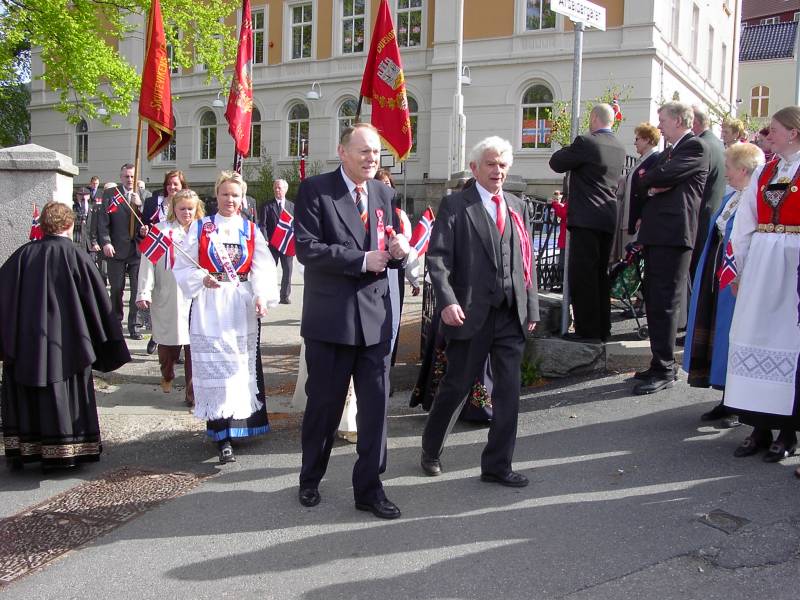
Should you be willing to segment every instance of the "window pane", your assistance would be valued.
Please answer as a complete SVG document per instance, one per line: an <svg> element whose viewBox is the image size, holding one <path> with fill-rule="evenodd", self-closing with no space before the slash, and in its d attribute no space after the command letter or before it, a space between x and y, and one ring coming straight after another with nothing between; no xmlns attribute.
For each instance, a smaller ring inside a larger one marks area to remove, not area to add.
<svg viewBox="0 0 800 600"><path fill-rule="evenodd" d="M418 104L414 97L408 94L407 93L407 98L409 113L417 113L418 111Z"/></svg>
<svg viewBox="0 0 800 600"><path fill-rule="evenodd" d="M356 113L357 107L357 101L354 99L346 99L342 104L339 110L339 117L354 117Z"/></svg>
<svg viewBox="0 0 800 600"><path fill-rule="evenodd" d="M343 0L343 16L347 17L348 16L352 16L354 8L353 5L353 0Z"/></svg>
<svg viewBox="0 0 800 600"><path fill-rule="evenodd" d="M209 130L210 135L209 136L210 143L209 154L209 159L216 159L216 127Z"/></svg>
<svg viewBox="0 0 800 600"><path fill-rule="evenodd" d="M295 24L299 23L303 21L303 6L294 6L292 10L292 20Z"/></svg>
<svg viewBox="0 0 800 600"><path fill-rule="evenodd" d="M292 34L292 58L302 58L302 32L301 28L294 28Z"/></svg>
<svg viewBox="0 0 800 600"><path fill-rule="evenodd" d="M355 27L353 52L362 52L364 49L364 42L365 38L364 27L364 18L360 18L355 20Z"/></svg>
<svg viewBox="0 0 800 600"><path fill-rule="evenodd" d="M311 25L303 26L303 38L302 57L307 58L311 56Z"/></svg>
<svg viewBox="0 0 800 600"><path fill-rule="evenodd" d="M354 43L353 36L353 21L350 19L343 21L342 40L342 51L345 53L349 53L353 52L353 47Z"/></svg>
<svg viewBox="0 0 800 600"><path fill-rule="evenodd" d="M212 111L205 111L202 116L200 122L201 126L203 125L216 125L216 117Z"/></svg>

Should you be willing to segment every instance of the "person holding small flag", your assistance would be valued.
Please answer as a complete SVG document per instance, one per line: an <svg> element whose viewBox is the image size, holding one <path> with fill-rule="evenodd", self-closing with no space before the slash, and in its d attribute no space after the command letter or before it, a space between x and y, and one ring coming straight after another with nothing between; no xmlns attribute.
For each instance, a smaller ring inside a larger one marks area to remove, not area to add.
<svg viewBox="0 0 800 600"><path fill-rule="evenodd" d="M175 367L182 347L185 355L184 365L186 385L185 390L185 404L190 407L194 406L189 330L189 311L191 302L177 285L173 272L177 250L174 246L182 246L192 224L205 216L204 205L195 192L187 189L179 191L172 196L165 221L151 226L140 246L141 254L148 259L142 263L139 270L137 305L140 309L150 309L153 323L152 339L158 346L158 356L161 373L160 385L163 392L170 393L175 375Z"/></svg>
<svg viewBox="0 0 800 600"><path fill-rule="evenodd" d="M231 440L263 434L269 431L260 348L260 318L266 315L268 308L278 304L278 291L275 264L268 252L265 240L253 222L242 217L239 211L247 186L241 174L224 170L218 178L215 187L218 210L216 214L198 221L190 228L180 252L176 252L173 273L182 293L192 300L189 334L192 351L192 374L195 402L194 415L207 421L207 434L218 446L220 464L236 461Z"/></svg>
<svg viewBox="0 0 800 600"><path fill-rule="evenodd" d="M729 334L736 298L730 285L736 275L735 260L730 239L743 190L748 187L754 170L764 163L764 155L760 148L752 144L740 144L731 147L725 151L724 173L727 180L734 190L723 198L720 207L711 218L693 281L682 368L688 373L687 383L693 387L709 387L722 390L724 395L728 358ZM723 426L727 428L739 425L738 418L724 407L724 399L714 408L700 416L703 421L723 419Z"/></svg>
<svg viewBox="0 0 800 600"><path fill-rule="evenodd" d="M778 111L772 116L768 138L776 157L755 171L740 200L731 235L732 248L738 273L737 281L733 283L736 300L729 337L728 365L725 383L724 406L737 413L741 422L754 428L733 454L738 457L751 456L765 449L764 462L778 462L795 453L800 422L800 379L797 374L800 355L800 334L798 310L800 247L800 106L789 106ZM778 436L773 440L773 430L778 430Z"/></svg>
<svg viewBox="0 0 800 600"><path fill-rule="evenodd" d="M269 243L269 249L276 265L280 262L282 273L280 288L280 304L290 304L291 282L294 252L288 253L290 237L293 237L293 231L289 232L289 227L281 227L281 231L273 244L273 237L281 224L287 223L294 214L294 203L285 197L288 190L288 183L283 179L276 179L273 183L274 198L262 207L259 222L261 230L265 238Z"/></svg>

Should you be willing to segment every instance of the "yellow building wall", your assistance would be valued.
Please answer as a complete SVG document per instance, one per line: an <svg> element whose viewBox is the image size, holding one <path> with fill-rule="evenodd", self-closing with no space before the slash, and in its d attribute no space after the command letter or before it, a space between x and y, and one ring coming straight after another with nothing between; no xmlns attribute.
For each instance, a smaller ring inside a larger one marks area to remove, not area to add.
<svg viewBox="0 0 800 600"><path fill-rule="evenodd" d="M465 0L464 9L464 40L486 38L509 37L514 34L514 16L515 4L514 0Z"/></svg>
<svg viewBox="0 0 800 600"><path fill-rule="evenodd" d="M282 38L283 18L283 4L282 0L267 0L265 4L268 6L268 16L269 20L268 27L268 64L274 65L282 63L282 46L283 42Z"/></svg>
<svg viewBox="0 0 800 600"><path fill-rule="evenodd" d="M332 0L318 0L317 7L318 14L316 19L317 29L316 34L317 38L316 59L327 59L331 57L332 53L332 35L333 5Z"/></svg>

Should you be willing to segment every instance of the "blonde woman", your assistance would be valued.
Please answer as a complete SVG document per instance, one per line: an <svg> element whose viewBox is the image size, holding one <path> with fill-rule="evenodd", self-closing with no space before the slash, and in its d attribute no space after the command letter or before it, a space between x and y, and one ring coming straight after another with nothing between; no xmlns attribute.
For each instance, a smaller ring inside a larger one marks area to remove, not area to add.
<svg viewBox="0 0 800 600"><path fill-rule="evenodd" d="M183 293L192 300L190 331L195 402L194 415L207 421L207 434L218 444L220 463L235 462L231 439L259 435L269 431L260 354L260 318L266 315L268 307L276 306L279 299L276 269L262 234L252 221L243 218L239 213L248 185L238 173L223 170L215 185L218 213L200 220L188 232L184 250L196 263L180 253L176 256L175 277Z"/></svg>
<svg viewBox="0 0 800 600"><path fill-rule="evenodd" d="M178 286L173 273L173 269L178 251L174 249L159 259L155 265L148 260L142 260L139 271L138 282L137 307L151 310L153 325L152 340L158 344L158 355L161 372L161 388L166 393L170 393L175 375L174 369L182 346L185 354L184 366L186 383L184 404L194 406L191 360L189 341L189 310L192 300L186 297ZM173 245L182 246L192 224L205 216L203 203L192 190L181 190L172 196L167 208L166 219L157 225L161 232L172 239Z"/></svg>

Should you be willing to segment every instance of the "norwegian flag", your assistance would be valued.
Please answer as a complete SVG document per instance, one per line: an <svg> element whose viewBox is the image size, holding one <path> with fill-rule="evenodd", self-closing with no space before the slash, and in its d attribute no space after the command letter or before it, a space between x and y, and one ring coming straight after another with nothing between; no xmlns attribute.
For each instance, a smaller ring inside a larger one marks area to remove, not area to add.
<svg viewBox="0 0 800 600"><path fill-rule="evenodd" d="M40 225L40 215L38 207L34 202L33 206L32 223L29 235L29 240L41 240L43 237L43 232Z"/></svg>
<svg viewBox="0 0 800 600"><path fill-rule="evenodd" d="M623 117L617 95L612 99L611 105L614 115L614 121L622 121Z"/></svg>
<svg viewBox="0 0 800 600"><path fill-rule="evenodd" d="M107 214L113 214L118 210L121 205L125 204L125 200L118 188L114 188L114 191L106 210Z"/></svg>
<svg viewBox="0 0 800 600"><path fill-rule="evenodd" d="M139 249L146 258L155 265L161 257L172 249L173 245L172 239L159 230L157 226L152 225L143 240L139 244Z"/></svg>
<svg viewBox="0 0 800 600"><path fill-rule="evenodd" d="M293 224L293 216L285 209L283 209L275 230L270 239L270 244L282 254L289 256L295 256L295 238Z"/></svg>
<svg viewBox="0 0 800 600"><path fill-rule="evenodd" d="M416 250L420 257L427 251L430 240L433 225L435 218L431 208L427 207L420 220L415 227L409 244Z"/></svg>
<svg viewBox="0 0 800 600"><path fill-rule="evenodd" d="M738 273L731 243L729 241L726 246L722 264L717 273L720 289L723 289L729 285L736 277Z"/></svg>

